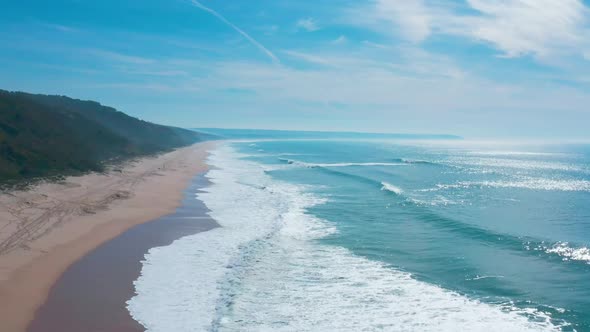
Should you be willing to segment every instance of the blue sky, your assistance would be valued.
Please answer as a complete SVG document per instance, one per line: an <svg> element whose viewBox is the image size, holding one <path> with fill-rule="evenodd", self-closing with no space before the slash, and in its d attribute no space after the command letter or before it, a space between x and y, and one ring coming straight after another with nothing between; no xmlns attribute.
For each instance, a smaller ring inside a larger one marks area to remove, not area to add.
<svg viewBox="0 0 590 332"><path fill-rule="evenodd" d="M70 96L95 100L147 120L185 127L220 127L388 132L449 133L473 137L495 137L590 138L590 8L588 2L577 0L264 0L191 0L97 1L70 0L38 1L3 2L0 18L0 88Z"/></svg>

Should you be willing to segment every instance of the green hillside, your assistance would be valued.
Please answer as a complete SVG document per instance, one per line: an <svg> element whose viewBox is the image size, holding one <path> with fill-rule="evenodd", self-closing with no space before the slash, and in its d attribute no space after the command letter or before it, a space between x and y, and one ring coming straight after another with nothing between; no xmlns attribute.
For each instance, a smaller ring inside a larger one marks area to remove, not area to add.
<svg viewBox="0 0 590 332"><path fill-rule="evenodd" d="M150 123L127 115L114 109L92 101L83 101L61 96L36 95L19 92L11 92L0 90L0 182L4 182L38 177L73 174L101 170L107 161L117 160L165 151L211 138L211 136L189 130Z"/></svg>

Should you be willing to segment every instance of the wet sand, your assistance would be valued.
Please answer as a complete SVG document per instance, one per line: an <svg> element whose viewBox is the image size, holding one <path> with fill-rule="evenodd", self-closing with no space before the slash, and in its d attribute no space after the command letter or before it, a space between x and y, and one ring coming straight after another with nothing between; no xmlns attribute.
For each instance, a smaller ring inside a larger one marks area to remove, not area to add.
<svg viewBox="0 0 590 332"><path fill-rule="evenodd" d="M27 330L31 332L45 332L49 331L72 332L135 332L144 330L142 326L131 318L126 308L126 301L134 295L133 281L138 278L141 268L141 260L150 248L167 245L181 237L212 229L219 225L207 215L207 210L203 203L195 198L196 192L207 184L206 178L201 175L194 179L190 187L185 191L182 205L172 214L147 223L136 226L99 247L71 266L51 289L48 299L38 311L35 318Z"/></svg>

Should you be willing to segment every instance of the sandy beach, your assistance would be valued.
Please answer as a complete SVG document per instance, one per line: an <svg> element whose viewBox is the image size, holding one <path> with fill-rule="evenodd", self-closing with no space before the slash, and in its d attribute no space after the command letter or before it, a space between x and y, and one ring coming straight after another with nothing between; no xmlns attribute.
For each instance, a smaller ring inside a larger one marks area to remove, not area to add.
<svg viewBox="0 0 590 332"><path fill-rule="evenodd" d="M0 196L0 299L0 321L3 332L24 332L38 309L45 301L53 285L72 264L102 244L120 235L132 227L158 218L171 213L181 204L183 193L195 175L206 170L205 158L208 150L216 143L201 143L165 154L136 160L105 174L90 174L78 177L70 177L59 183L47 183L38 185L30 190L6 193Z"/></svg>
<svg viewBox="0 0 590 332"><path fill-rule="evenodd" d="M205 174L200 174L191 181L191 185L185 190L182 204L173 213L143 224L137 225L101 245L70 266L53 286L47 299L37 311L26 332L68 331L87 332L107 331L112 332L140 332L145 330L143 326L134 320L127 309L127 301L136 294L133 282L139 277L144 257L148 250L155 247L165 246L182 237L209 230L219 226L208 214L209 211L203 202L195 198L198 192L209 184Z"/></svg>

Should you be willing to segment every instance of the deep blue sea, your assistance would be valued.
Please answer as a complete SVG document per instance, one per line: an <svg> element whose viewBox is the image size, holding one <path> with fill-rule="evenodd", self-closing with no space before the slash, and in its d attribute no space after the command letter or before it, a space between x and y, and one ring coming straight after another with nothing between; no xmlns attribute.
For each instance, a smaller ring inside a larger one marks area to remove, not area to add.
<svg viewBox="0 0 590 332"><path fill-rule="evenodd" d="M170 246L150 250L136 285L138 295L129 301L130 313L151 331L547 331L590 331L590 145L451 141L289 139L285 140L248 140L223 143L209 156L211 186L199 195L222 227L178 240Z"/></svg>

